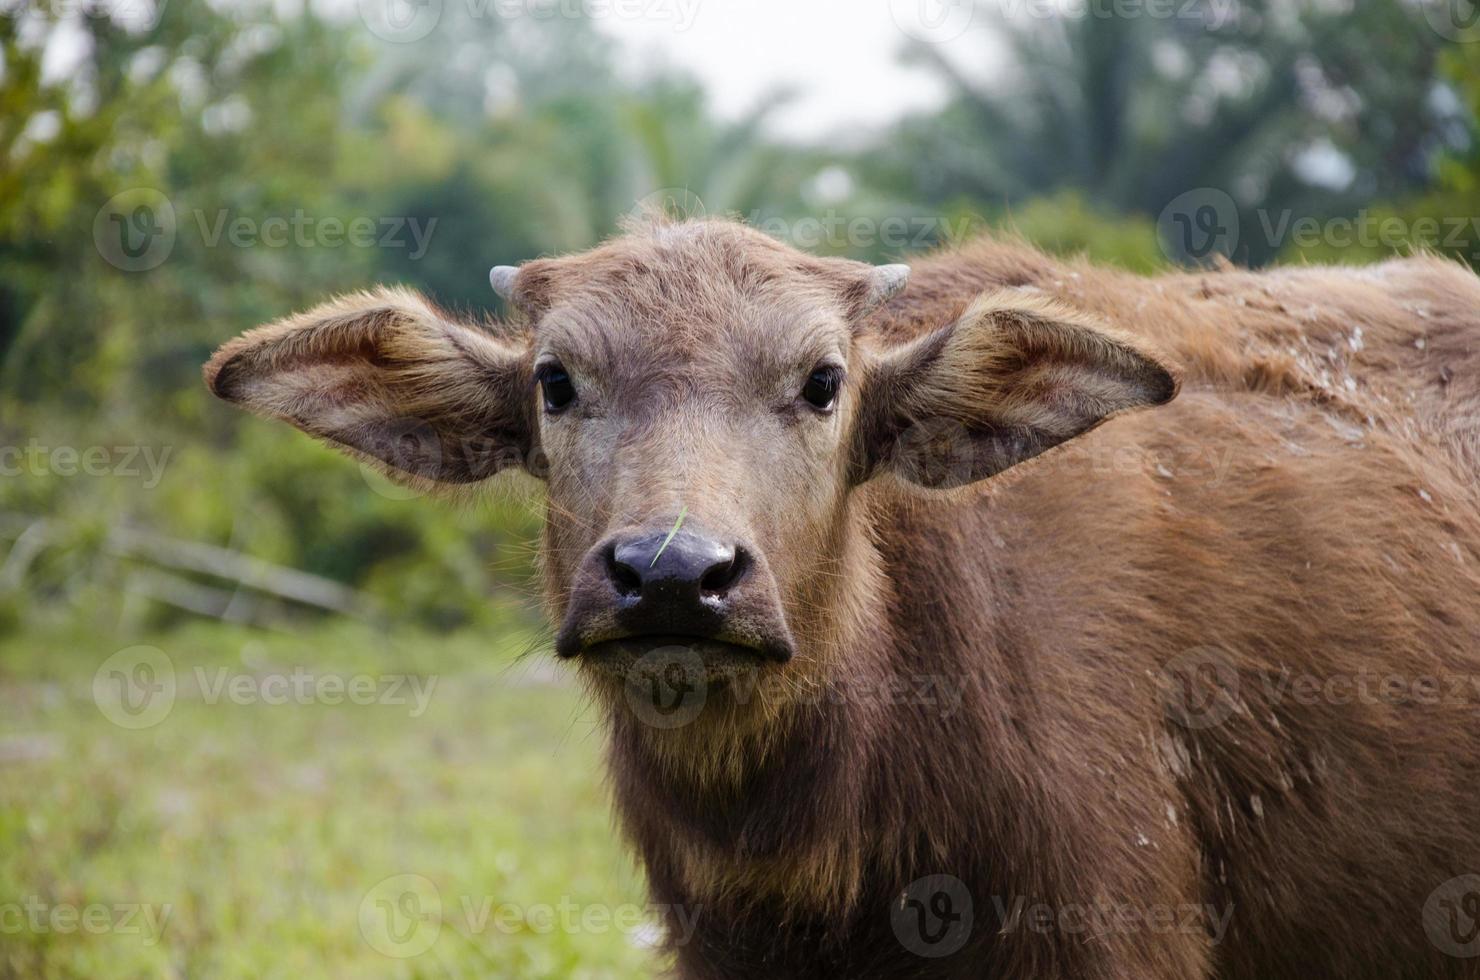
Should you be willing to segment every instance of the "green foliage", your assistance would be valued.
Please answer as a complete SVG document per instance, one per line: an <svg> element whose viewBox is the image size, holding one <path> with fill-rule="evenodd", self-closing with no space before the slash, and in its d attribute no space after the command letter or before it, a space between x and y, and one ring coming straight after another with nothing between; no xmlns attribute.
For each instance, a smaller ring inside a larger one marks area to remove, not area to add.
<svg viewBox="0 0 1480 980"><path fill-rule="evenodd" d="M663 70L634 79L617 69L609 39L579 18L499 18L491 4L445 4L436 30L414 43L383 42L358 21L264 0L168 0L156 24L124 26L90 4L11 4L0 16L0 708L0 898L36 895L50 902L171 902L175 917L162 942L39 930L0 938L0 976L151 975L649 976L652 956L615 932L543 932L520 916L506 932L447 927L431 953L401 961L361 942L356 912L377 880L413 871L453 902L463 895L510 903L638 901L638 882L611 842L589 729L573 692L541 680L516 654L548 645L534 621L539 494L506 478L477 503L425 500L283 426L249 418L207 396L198 369L217 344L251 327L376 280L407 283L473 318L494 312L488 266L591 246L643 204L741 217L816 253L893 261L994 228L1050 249L1150 273L1167 264L1156 222L1171 198L1201 187L1227 191L1246 230L1238 260L1368 261L1411 249L1431 222L1471 222L1459 241L1435 247L1472 263L1480 249L1480 43L1447 45L1423 24L1422 2L1303 3L1239 0L1207 5L1212 19L1078 16L993 23L984 4L978 62L1002 66L988 81L954 49L918 44L909 53L948 84L949 104L844 147L791 145L769 135L779 90L739 119L718 119L695 81ZM260 676L288 663L326 672L438 674L441 692L424 717L377 706L207 704L195 684L158 728L135 732L110 724L87 693L103 660L140 639L167 651L182 678L220 669ZM162 563L120 543L120 531L187 556L192 547L353 589L358 622L268 594L219 569ZM135 231L172 226L173 242L142 267L129 261ZM1310 244L1258 232L1268 216L1316 222ZM1303 168L1313 153L1345 163L1350 180L1311 181ZM1376 243L1330 235L1331 220L1365 219Z"/></svg>
<svg viewBox="0 0 1480 980"><path fill-rule="evenodd" d="M1479 169L1469 121L1480 108L1475 44L1445 48L1413 8L1386 0L1351 11L1250 1L1207 8L1209 19L1076 16L1001 24L1011 85L986 86L938 46L916 45L911 56L933 68L956 93L941 113L913 118L855 150L789 145L767 135L770 116L790 95L778 90L741 119L717 120L694 81L662 70L632 81L617 70L605 38L578 17L506 19L453 3L430 36L410 44L381 41L359 23L254 0L229 6L171 1L147 28L42 5L0 23L0 445L170 452L157 486L137 477L64 475L49 455L40 471L0 478L0 542L42 517L51 521L48 544L0 584L0 629L68 617L172 621L185 615L131 595L139 563L109 551L108 529L125 526L229 549L341 582L378 600L387 617L442 629L477 624L532 592L531 543L539 518L527 495L482 508L416 500L302 437L214 403L199 386L198 367L220 341L334 293L381 281L407 282L471 317L494 312L487 267L593 245L643 202L672 201L683 210L737 214L819 253L889 261L996 227L1056 250L1149 272L1164 263L1154 224L1169 196L1199 186L1229 189L1242 209L1315 217L1473 215ZM134 217L162 222L173 212L174 240L159 262L136 270L117 255ZM1299 154L1322 145L1343 156L1355 174L1345 190L1317 187L1299 177ZM1321 241L1290 254L1341 261L1365 260L1395 250ZM77 63L47 75L46 49L59 36ZM108 201L149 191L149 209L115 214ZM1273 246L1249 233L1243 258L1262 262ZM1374 206L1376 193L1407 203Z"/></svg>
<svg viewBox="0 0 1480 980"><path fill-rule="evenodd" d="M157 486L111 474L60 474L49 455L19 475L0 477L0 512L11 525L2 542L42 517L52 537L18 580L0 583L10 627L81 617L101 623L138 615L138 563L108 554L106 529L127 526L226 548L350 585L375 600L384 616L440 628L483 624L501 608L528 602L538 514L526 493L495 493L498 503L460 506L413 499L384 480L283 428L248 418L210 399L199 383L199 366L222 340L330 295L377 281L407 282L473 317L490 312L489 265L589 246L616 229L616 220L660 187L693 188L712 210L755 212L776 201L802 207L796 188L814 171L813 156L770 145L760 133L767 111L730 125L713 120L696 85L664 75L624 87L590 25L568 17L511 21L452 6L432 35L414 44L385 43L361 29L304 12L280 17L270 6L169 3L157 25L138 33L99 15L76 19L88 36L72 81L42 78L46 41L73 28L59 10L0 20L6 67L0 77L0 337L0 447L145 447L172 454ZM147 188L150 223L173 219L174 241L158 264L130 269L108 240L124 234L106 202ZM171 622L180 612L150 607L150 619ZM350 239L355 222L370 223L370 238ZM232 581L199 583L232 591Z"/></svg>
<svg viewBox="0 0 1480 980"><path fill-rule="evenodd" d="M136 610L128 590L142 569L106 552L106 529L128 526L215 545L343 582L379 600L383 615L440 627L481 624L527 594L535 513L527 506L459 507L418 500L293 432L247 418L210 399L199 382L199 366L217 344L244 329L375 279L406 280L475 315L489 302L485 271L492 261L587 245L602 231L588 216L611 211L616 192L594 180L618 130L619 109L572 99L561 85L469 124L467 108L483 82L460 61L396 61L399 49L308 13L278 18L267 5L167 4L157 26L136 34L99 15L74 19L87 36L73 81L42 78L45 40L76 26L55 11L0 18L3 43L0 203L0 446L45 448L37 462L0 478L0 510L15 532L41 517L52 538L15 582L0 582L8 626L79 616L106 623ZM159 192L150 217L173 213L175 238L163 261L146 269L120 268L99 236L114 235L105 202L139 187ZM120 455L139 448L169 455L157 484L116 474ZM520 55L521 83L535 84L579 47L556 45L557 55ZM55 463L56 448L68 453L107 450L112 463L91 475ZM549 224L536 206L542 195L551 202L585 199L567 227ZM546 30L575 39L590 33L582 23L556 19ZM355 242L344 233L357 221L371 223L373 236ZM465 43L448 24L429 45Z"/></svg>
<svg viewBox="0 0 1480 980"><path fill-rule="evenodd" d="M994 18L991 4L979 5L981 63L999 66L990 83L958 50L917 41L908 54L946 81L955 96L943 114L910 120L868 167L904 197L938 202L968 197L987 209L1073 188L1107 213L1157 215L1184 192L1213 188L1232 196L1243 224L1252 225L1257 210L1324 216L1347 213L1375 195L1394 195L1422 186L1430 173L1441 128L1452 124L1433 98L1443 37L1429 28L1418 5L1389 0L1352 5L1243 0L1176 5L1176 16L1157 16L1152 4L1134 6L1140 15L1109 16L1107 4L1073 4L1079 16ZM1348 177L1315 184L1301 173L1311 153L1338 154L1353 171ZM1276 247L1258 236L1245 235L1234 258L1254 265L1269 261Z"/></svg>
<svg viewBox="0 0 1480 980"><path fill-rule="evenodd" d="M382 633L343 624L291 637L219 625L155 635L79 631L41 632L0 644L0 767L0 893L11 910L0 943L0 976L38 978L85 976L443 976L641 978L662 967L633 927L646 904L640 880L612 833L599 778L594 716L581 710L575 692L514 659L528 641L515 630L496 640ZM168 656L178 688L173 706L154 727L135 730L114 725L92 700L93 671L116 649L142 641ZM389 956L364 938L390 878L412 874L432 883L439 927L425 952L391 946ZM52 909L146 906L100 931L45 926ZM259 681L297 671L312 681L306 702L272 703L276 689ZM326 678L365 679L373 693L356 701L318 696ZM35 902L44 927L16 929L16 905ZM227 679L247 678L248 697L226 695Z"/></svg>
<svg viewBox="0 0 1480 980"><path fill-rule="evenodd" d="M1113 214L1090 205L1079 192L1065 191L1053 195L1031 199L1022 208L1010 211L1001 224L1039 247L1060 255L1085 255L1138 272L1149 273L1168 266L1167 259L1159 247L1154 222L1142 216Z"/></svg>
<svg viewBox="0 0 1480 980"><path fill-rule="evenodd" d="M1292 260L1349 264L1360 264L1421 251L1443 254L1474 266L1480 262L1480 140L1456 133L1455 146L1438 160L1436 184L1425 193L1362 207L1350 218L1308 223L1307 233L1285 248L1285 257ZM1456 99L1460 100L1462 120L1480 120L1480 45L1472 43L1452 46L1444 52L1440 64Z"/></svg>

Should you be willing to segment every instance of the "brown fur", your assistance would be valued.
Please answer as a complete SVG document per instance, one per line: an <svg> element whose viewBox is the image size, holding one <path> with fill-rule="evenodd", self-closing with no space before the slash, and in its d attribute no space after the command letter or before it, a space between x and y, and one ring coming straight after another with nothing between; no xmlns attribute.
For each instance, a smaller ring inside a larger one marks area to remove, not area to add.
<svg viewBox="0 0 1480 980"><path fill-rule="evenodd" d="M450 482L489 474L487 443L548 460L547 587L556 620L570 616L594 544L620 528L663 526L684 505L698 524L755 543L798 643L792 662L716 688L692 723L668 730L643 723L615 681L590 677L612 720L611 771L617 810L659 900L698 914L693 941L675 950L682 977L1343 978L1480 978L1480 964L1435 945L1435 889L1480 868L1480 690L1450 686L1480 677L1480 281L1460 266L1420 257L1360 270L1172 273L1150 280L987 239L916 263L907 291L870 313L866 269L800 255L735 224L708 222L640 229L589 254L526 264L517 279L525 332L501 340L453 323L404 293L352 299L227 345L206 370L213 390L374 456L386 442L363 426L369 414L429 419L441 445L484 447L416 455L413 476ZM959 953L922 958L893 929L913 881L952 874L970 894L975 921ZM1009 912L1017 899L1058 911L1094 905L1142 913L1195 906L1230 912L1226 935L1199 917L1186 927L1033 928ZM555 349L588 392L578 420L537 420L529 363ZM829 354L847 362L846 397L826 420L792 412L785 400L798 370ZM1294 677L1318 683L1370 675L1441 680L1438 700L1299 695ZM335 372L335 405L355 401L357 428L327 426L292 376L319 361ZM910 425L928 419L943 427L941 490L912 486ZM1181 375L1181 396L1155 412L1115 413L1173 395L1160 359ZM916 697L926 679L959 700L954 707Z"/></svg>

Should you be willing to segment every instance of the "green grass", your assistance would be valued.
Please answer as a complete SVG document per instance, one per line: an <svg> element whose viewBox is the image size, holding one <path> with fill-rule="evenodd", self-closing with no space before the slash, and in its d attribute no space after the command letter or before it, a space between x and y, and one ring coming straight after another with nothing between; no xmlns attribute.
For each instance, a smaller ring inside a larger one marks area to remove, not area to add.
<svg viewBox="0 0 1480 980"><path fill-rule="evenodd" d="M648 977L661 967L633 920L644 900L640 877L617 843L601 781L599 720L562 672L541 655L515 662L532 639L516 626L495 637L391 638L358 626L333 625L290 636L215 625L122 640L96 635L19 636L0 640L0 976L359 977ZM150 728L123 728L94 699L94 675L112 654L143 642L165 653L178 688L167 714ZM331 704L308 687L308 703L243 703L223 689L211 704L211 690L223 676L251 692L284 693L259 681L297 669L313 677L436 677L422 713L404 688L405 703ZM122 917L141 904L164 925L155 938L140 910L125 928ZM93 914L92 929L49 919L54 914Z"/></svg>

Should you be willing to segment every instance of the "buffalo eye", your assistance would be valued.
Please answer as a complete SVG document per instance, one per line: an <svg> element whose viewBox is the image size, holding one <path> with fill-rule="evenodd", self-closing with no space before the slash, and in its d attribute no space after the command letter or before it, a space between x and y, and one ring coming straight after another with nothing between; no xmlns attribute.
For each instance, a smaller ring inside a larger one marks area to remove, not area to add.
<svg viewBox="0 0 1480 980"><path fill-rule="evenodd" d="M553 415L562 412L575 400L576 392L572 381L565 369L558 363L551 363L540 366L537 376L542 392L545 410Z"/></svg>
<svg viewBox="0 0 1480 980"><path fill-rule="evenodd" d="M802 388L801 397L816 410L827 411L833 407L842 378L842 369L832 366L822 366L813 371Z"/></svg>

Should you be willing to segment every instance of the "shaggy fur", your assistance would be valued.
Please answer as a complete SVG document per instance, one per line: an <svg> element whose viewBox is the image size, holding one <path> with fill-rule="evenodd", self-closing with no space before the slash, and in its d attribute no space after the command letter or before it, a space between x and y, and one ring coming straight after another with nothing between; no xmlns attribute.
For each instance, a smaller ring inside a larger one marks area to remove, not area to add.
<svg viewBox="0 0 1480 980"><path fill-rule="evenodd" d="M645 865L654 899L698 915L694 938L674 952L681 977L986 977L1130 980L1480 977L1466 937L1480 922L1458 876L1480 872L1480 283L1465 268L1424 256L1356 271L1318 268L1131 276L988 239L916 263L907 289L870 313L867 267L807 257L728 221L644 227L587 254L526 264L511 285L528 321L497 337L451 321L404 292L352 297L227 344L205 370L216 393L427 479L453 483L489 475L488 444L548 460L547 587L556 620L577 614L594 550L621 530L668 526L683 505L697 524L750 545L798 643L793 661L715 686L688 725L650 725L620 683L592 674L591 686L611 717L611 777L621 826ZM577 410L541 418L531 365L558 356L581 390ZM837 411L818 417L793 401L808 370L831 357L848 367ZM940 957L913 930L916 913L970 911L954 952ZM409 416L431 428L443 450L394 458L384 433ZM920 881L938 874L957 879L949 910Z"/></svg>

